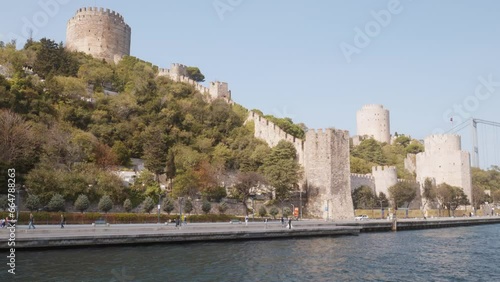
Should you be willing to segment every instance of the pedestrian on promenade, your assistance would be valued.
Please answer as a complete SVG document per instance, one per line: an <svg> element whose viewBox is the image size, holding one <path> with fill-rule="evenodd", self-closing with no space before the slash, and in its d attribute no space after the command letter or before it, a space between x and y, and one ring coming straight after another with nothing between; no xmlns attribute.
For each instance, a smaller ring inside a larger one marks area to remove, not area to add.
<svg viewBox="0 0 500 282"><path fill-rule="evenodd" d="M286 226L284 224L284 218L282 215L281 219L281 223L282 227Z"/></svg>
<svg viewBox="0 0 500 282"><path fill-rule="evenodd" d="M179 217L178 216L175 220L176 224L176 228L178 228L180 223Z"/></svg>
<svg viewBox="0 0 500 282"><path fill-rule="evenodd" d="M184 215L184 223L186 226L187 222L187 217L188 216Z"/></svg>
<svg viewBox="0 0 500 282"><path fill-rule="evenodd" d="M288 221L288 229L291 229L292 227L292 218L290 217Z"/></svg>
<svg viewBox="0 0 500 282"><path fill-rule="evenodd" d="M265 229L267 229L268 219L269 218L265 218Z"/></svg>
<svg viewBox="0 0 500 282"><path fill-rule="evenodd" d="M64 228L65 220L65 218L63 214L61 212L61 219L60 224L61 228Z"/></svg>
<svg viewBox="0 0 500 282"><path fill-rule="evenodd" d="M34 224L34 217L32 213L30 213L29 222L28 230L29 228L30 230L32 226L34 230L35 228L36 230L36 228Z"/></svg>
<svg viewBox="0 0 500 282"><path fill-rule="evenodd" d="M248 225L248 216L249 215L245 216L245 224Z"/></svg>

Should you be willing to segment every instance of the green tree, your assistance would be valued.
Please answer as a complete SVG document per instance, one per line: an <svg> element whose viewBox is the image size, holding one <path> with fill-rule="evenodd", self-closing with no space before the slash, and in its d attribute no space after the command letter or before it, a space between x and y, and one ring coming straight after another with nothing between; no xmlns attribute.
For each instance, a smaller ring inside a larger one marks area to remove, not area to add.
<svg viewBox="0 0 500 282"><path fill-rule="evenodd" d="M409 182L405 181L401 182L399 182L393 186L389 187L389 194L391 199L393 200L394 206L396 208L404 206L404 204L406 204L406 208L408 208L411 202L415 199L416 195L416 189L415 185Z"/></svg>
<svg viewBox="0 0 500 282"><path fill-rule="evenodd" d="M76 209L82 213L90 207L90 202L87 196L82 194L81 196L80 194L74 204L75 208Z"/></svg>
<svg viewBox="0 0 500 282"><path fill-rule="evenodd" d="M144 134L145 141L144 142L144 164L147 169L155 174L157 182L159 179L159 175L163 174L165 171L167 156L168 149L167 145L167 141L168 137L164 132L159 126L153 126L147 128Z"/></svg>
<svg viewBox="0 0 500 282"><path fill-rule="evenodd" d="M146 197L146 198L143 202L143 208L144 212L151 213L155 205L155 204L152 198L150 197Z"/></svg>
<svg viewBox="0 0 500 282"><path fill-rule="evenodd" d="M119 164L123 166L127 166L130 165L131 161L130 162L131 155L130 151L122 141L115 141L112 148L113 153L116 155L118 163Z"/></svg>
<svg viewBox="0 0 500 282"><path fill-rule="evenodd" d="M34 211L38 210L39 207L40 209L40 200L38 196L36 195L30 194L32 195L29 195L26 201L26 206L30 211Z"/></svg>
<svg viewBox="0 0 500 282"><path fill-rule="evenodd" d="M189 214L190 213L193 211L193 205L191 200L187 199L184 204L184 212Z"/></svg>
<svg viewBox="0 0 500 282"><path fill-rule="evenodd" d="M267 211L265 207L266 206L261 206L258 211L259 215L259 216L264 217L267 215Z"/></svg>
<svg viewBox="0 0 500 282"><path fill-rule="evenodd" d="M169 215L175 209L174 202L169 198L165 198L163 201L163 210Z"/></svg>
<svg viewBox="0 0 500 282"><path fill-rule="evenodd" d="M113 207L113 203L110 196L106 195L102 196L98 204L98 209L106 213L112 209Z"/></svg>
<svg viewBox="0 0 500 282"><path fill-rule="evenodd" d="M289 199L291 191L295 190L298 186L298 182L302 174L302 171L299 165L296 161L296 150L292 143L282 140L273 148L271 153L265 161L263 168L264 175L273 188L276 195L276 199L280 201L282 205L285 200Z"/></svg>
<svg viewBox="0 0 500 282"><path fill-rule="evenodd" d="M437 186L437 198L440 204L448 210L448 216L452 216L457 207L461 205L465 205L470 204L462 188L450 185L446 183L442 183Z"/></svg>
<svg viewBox="0 0 500 282"><path fill-rule="evenodd" d="M47 206L50 211L56 211L54 212L60 211L64 211L65 209L65 202L64 197L60 194L55 194L51 199L48 204Z"/></svg>
<svg viewBox="0 0 500 282"><path fill-rule="evenodd" d="M291 215L292 213L291 209L289 207L285 207L283 210L283 217L287 217Z"/></svg>
<svg viewBox="0 0 500 282"><path fill-rule="evenodd" d="M220 214L224 214L228 209L229 208L227 202L224 201L220 203L218 207L219 212Z"/></svg>
<svg viewBox="0 0 500 282"><path fill-rule="evenodd" d="M205 77L201 72L198 67L193 67L191 66L186 68L187 74L189 78L197 82L203 82L205 81Z"/></svg>
<svg viewBox="0 0 500 282"><path fill-rule="evenodd" d="M247 201L250 196L252 189L256 188L262 184L266 184L265 178L260 174L256 172L239 172L237 176L237 182L235 186L234 184L233 191L233 196L237 199L242 202L246 212L246 215L248 215L248 210Z"/></svg>
<svg viewBox="0 0 500 282"><path fill-rule="evenodd" d="M130 199L126 199L123 204L124 209L128 212L130 212L131 211L133 207L132 208L132 203Z"/></svg>
<svg viewBox="0 0 500 282"><path fill-rule="evenodd" d="M351 155L358 158L366 160L366 161L380 165L387 165L387 160L382 149L382 144L372 138L363 140L358 146L351 148Z"/></svg>
<svg viewBox="0 0 500 282"><path fill-rule="evenodd" d="M354 208L357 209L368 209L373 207L376 203L376 196L371 188L367 186L361 186L357 188L356 188L352 194Z"/></svg>
<svg viewBox="0 0 500 282"><path fill-rule="evenodd" d="M202 211L206 214L208 214L211 210L212 206L210 202L208 201L204 201L202 205Z"/></svg>
<svg viewBox="0 0 500 282"><path fill-rule="evenodd" d="M276 215L280 214L279 213L279 211L276 207L272 207L270 210L270 212L269 212L271 216L273 216L274 219L276 219Z"/></svg>
<svg viewBox="0 0 500 282"><path fill-rule="evenodd" d="M422 211L424 214L424 209L426 209L428 204L433 204L436 200L437 194L436 187L432 179L428 178L427 177L424 181L422 196L423 203L422 204Z"/></svg>

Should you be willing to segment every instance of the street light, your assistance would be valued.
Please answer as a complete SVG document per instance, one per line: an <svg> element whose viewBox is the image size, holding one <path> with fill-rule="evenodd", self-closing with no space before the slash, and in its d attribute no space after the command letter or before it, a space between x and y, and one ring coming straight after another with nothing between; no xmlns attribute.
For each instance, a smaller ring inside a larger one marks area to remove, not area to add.
<svg viewBox="0 0 500 282"><path fill-rule="evenodd" d="M384 199L380 199L379 202L380 202L381 212L381 219L385 218L384 217L383 201L383 200Z"/></svg>
<svg viewBox="0 0 500 282"><path fill-rule="evenodd" d="M161 223L160 222L160 213L161 203L160 205L161 199L161 193L159 193L159 199L157 209L158 207L158 219L157 224Z"/></svg>
<svg viewBox="0 0 500 282"><path fill-rule="evenodd" d="M179 222L179 226L182 226L182 209L183 199L184 199L183 197L179 197L178 199L179 203L179 217L180 215Z"/></svg>

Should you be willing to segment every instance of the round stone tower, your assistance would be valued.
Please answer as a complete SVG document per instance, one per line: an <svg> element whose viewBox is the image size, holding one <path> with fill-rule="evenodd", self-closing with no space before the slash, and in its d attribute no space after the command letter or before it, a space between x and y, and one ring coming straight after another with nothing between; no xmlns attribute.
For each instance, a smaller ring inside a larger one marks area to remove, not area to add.
<svg viewBox="0 0 500 282"><path fill-rule="evenodd" d="M108 62L118 62L123 56L130 55L131 34L131 30L130 26L126 24L122 16L115 12L108 9L92 7L79 9L74 17L69 20L67 25L66 42L66 48L70 50L83 52L89 54L98 59L104 59Z"/></svg>
<svg viewBox="0 0 500 282"><path fill-rule="evenodd" d="M380 142L390 143L390 122L389 111L381 105L366 105L361 108L357 113L357 136L369 136Z"/></svg>

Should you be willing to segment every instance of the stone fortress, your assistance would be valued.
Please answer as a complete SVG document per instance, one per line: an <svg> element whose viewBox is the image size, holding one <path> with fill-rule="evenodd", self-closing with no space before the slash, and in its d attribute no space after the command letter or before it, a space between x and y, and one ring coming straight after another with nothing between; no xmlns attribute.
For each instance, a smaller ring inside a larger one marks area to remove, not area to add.
<svg viewBox="0 0 500 282"><path fill-rule="evenodd" d="M74 17L69 20L67 24L66 41L66 48L70 50L83 52L91 55L96 58L105 60L108 62L117 62L124 56L130 55L131 37L131 29L129 25L125 23L124 19L120 14L108 9L92 7L79 9Z"/></svg>
<svg viewBox="0 0 500 282"><path fill-rule="evenodd" d="M103 59L110 63L118 63L122 57L130 55L131 37L131 29L129 25L125 23L123 16L109 9L94 7L87 7L78 9L75 16L68 21L66 35L66 48L72 51L76 51L83 52L99 59ZM183 82L192 85L210 102L219 98L231 103L231 93L226 82L215 81L210 83L208 88L189 78L187 72L187 66L181 64L173 63L170 69L158 68L158 76L165 76L177 82Z"/></svg>
<svg viewBox="0 0 500 282"><path fill-rule="evenodd" d="M372 104L363 106L356 114L357 128L357 136L353 137L354 146L355 145L359 144L362 138L372 138L380 142L389 143L391 138L390 131L390 120L389 111L381 105Z"/></svg>
<svg viewBox="0 0 500 282"><path fill-rule="evenodd" d="M305 140L289 135L272 122L250 110L247 121L254 123L254 137L264 140L271 147L276 146L281 139L293 143L297 151L297 159L304 169L301 191L305 191L307 196L306 208L308 215L329 219L352 219L354 214L351 192L362 185L370 186L375 193L383 192L388 195L388 188L399 181L395 167L374 167L369 175L350 174L350 137L348 131L335 129L317 130L307 130ZM130 54L131 30L121 15L108 9L94 8L80 8L74 17L68 21L66 47L71 50L81 51L109 62L118 62L122 57ZM415 155L409 155L405 162L406 169L416 174L416 180L421 184L427 177L433 179L438 184L445 182L449 184L463 188L466 194L471 198L470 159L468 153L460 150L460 136L450 135L435 135L427 138L425 142L426 152ZM381 105L365 105L357 114L357 134L352 141L355 146L364 138L372 138L381 142L391 142L389 111ZM231 93L226 82L213 81L206 87L188 78L186 65L172 64L170 69L159 68L158 75L177 81L193 85L209 102L220 98L232 104Z"/></svg>

